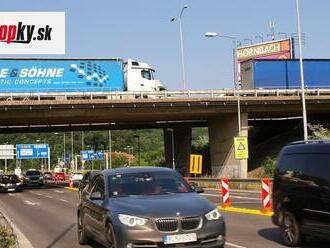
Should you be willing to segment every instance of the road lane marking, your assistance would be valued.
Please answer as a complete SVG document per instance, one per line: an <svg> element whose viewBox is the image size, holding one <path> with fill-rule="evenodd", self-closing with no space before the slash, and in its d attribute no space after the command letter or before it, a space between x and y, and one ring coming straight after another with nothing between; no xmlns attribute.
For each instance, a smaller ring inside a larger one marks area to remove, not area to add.
<svg viewBox="0 0 330 248"><path fill-rule="evenodd" d="M254 201L232 201L233 204L258 204L258 202ZM261 206L261 203L260 204Z"/></svg>
<svg viewBox="0 0 330 248"><path fill-rule="evenodd" d="M60 201L65 202L67 203L68 201L64 199L59 199Z"/></svg>
<svg viewBox="0 0 330 248"><path fill-rule="evenodd" d="M231 192L244 193L260 194L260 190L244 190L230 189ZM204 188L205 191L219 191L220 193L221 189L208 188Z"/></svg>
<svg viewBox="0 0 330 248"><path fill-rule="evenodd" d="M73 191L78 191L80 189L77 188L65 187L65 189Z"/></svg>
<svg viewBox="0 0 330 248"><path fill-rule="evenodd" d="M57 193L63 194L64 192L63 191L55 190L56 194Z"/></svg>
<svg viewBox="0 0 330 248"><path fill-rule="evenodd" d="M26 200L24 202L29 205L35 206L36 205L40 205L40 203L38 202L33 202Z"/></svg>
<svg viewBox="0 0 330 248"><path fill-rule="evenodd" d="M14 196L14 194L12 193L8 193L9 196Z"/></svg>
<svg viewBox="0 0 330 248"><path fill-rule="evenodd" d="M49 195L45 195L45 197L52 199L53 199L53 197Z"/></svg>
<svg viewBox="0 0 330 248"><path fill-rule="evenodd" d="M268 212L264 212L260 210L254 209L241 208L231 207L226 207L218 206L218 208L222 211L232 212L236 213L245 214L257 215L271 217L274 213L272 211Z"/></svg>
<svg viewBox="0 0 330 248"><path fill-rule="evenodd" d="M235 199L243 199L252 200L261 201L261 198L252 197L240 196L231 195L230 198ZM203 193L200 195L206 196L221 197L221 195L219 194L215 194Z"/></svg>
<svg viewBox="0 0 330 248"><path fill-rule="evenodd" d="M246 248L246 247L235 244L228 242L226 242L225 245L237 248Z"/></svg>

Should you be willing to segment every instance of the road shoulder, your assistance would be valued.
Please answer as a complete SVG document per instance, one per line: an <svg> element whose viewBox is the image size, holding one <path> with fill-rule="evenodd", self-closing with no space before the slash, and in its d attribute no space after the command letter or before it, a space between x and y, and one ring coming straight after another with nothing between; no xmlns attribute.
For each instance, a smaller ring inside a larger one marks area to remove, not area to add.
<svg viewBox="0 0 330 248"><path fill-rule="evenodd" d="M30 241L27 238L21 231L11 220L6 214L3 210L3 209L0 208L0 212L12 228L15 236L17 237L18 246L21 248L34 248Z"/></svg>

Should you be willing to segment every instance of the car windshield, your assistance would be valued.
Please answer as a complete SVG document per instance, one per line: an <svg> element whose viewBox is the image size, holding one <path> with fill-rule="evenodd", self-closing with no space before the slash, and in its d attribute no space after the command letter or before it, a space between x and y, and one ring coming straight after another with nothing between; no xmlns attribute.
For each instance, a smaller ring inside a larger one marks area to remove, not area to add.
<svg viewBox="0 0 330 248"><path fill-rule="evenodd" d="M3 183L15 183L19 182L19 180L17 176L15 175L3 175L1 176L0 177L0 182Z"/></svg>
<svg viewBox="0 0 330 248"><path fill-rule="evenodd" d="M28 176L40 175L40 172L38 171L27 171L26 174Z"/></svg>
<svg viewBox="0 0 330 248"><path fill-rule="evenodd" d="M193 190L181 177L174 173L162 172L158 172L154 173L134 173L118 174L109 176L109 187L110 197L114 197L136 195L155 195L177 193L184 193L193 192Z"/></svg>

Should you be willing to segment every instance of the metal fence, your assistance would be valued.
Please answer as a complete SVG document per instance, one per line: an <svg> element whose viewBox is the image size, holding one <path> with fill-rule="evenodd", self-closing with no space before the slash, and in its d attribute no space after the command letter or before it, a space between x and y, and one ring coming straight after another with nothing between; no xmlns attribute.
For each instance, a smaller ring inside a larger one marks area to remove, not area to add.
<svg viewBox="0 0 330 248"><path fill-rule="evenodd" d="M226 90L197 90L175 91L142 92L136 92L132 91L122 92L117 91L109 92L49 92L45 93L37 92L14 92L10 93L6 92L0 92L0 100L10 101L19 100L47 100L51 99L60 100L85 99L146 99L144 98L153 99L190 99L197 98L195 99L204 98L210 99L217 98L237 98L238 94L237 90L230 89ZM301 96L301 89L276 89L272 90L258 89L256 90L239 90L239 96L243 98L246 97L252 97L283 96ZM330 89L306 89L305 94L315 96L330 96Z"/></svg>

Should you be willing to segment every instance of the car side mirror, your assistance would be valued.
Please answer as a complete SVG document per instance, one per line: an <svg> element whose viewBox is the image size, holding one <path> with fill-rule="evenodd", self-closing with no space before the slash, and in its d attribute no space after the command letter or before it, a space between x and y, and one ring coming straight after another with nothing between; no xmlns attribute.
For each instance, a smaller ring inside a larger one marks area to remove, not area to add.
<svg viewBox="0 0 330 248"><path fill-rule="evenodd" d="M193 190L197 193L204 193L204 189L202 187L198 186L198 184L194 182L190 182L189 184Z"/></svg>
<svg viewBox="0 0 330 248"><path fill-rule="evenodd" d="M204 193L204 189L201 187L197 186L195 187L194 188L195 192L198 193Z"/></svg>
<svg viewBox="0 0 330 248"><path fill-rule="evenodd" d="M103 198L101 194L101 192L93 192L94 193L91 193L89 198L91 198L89 199L93 201L96 200L103 200Z"/></svg>

